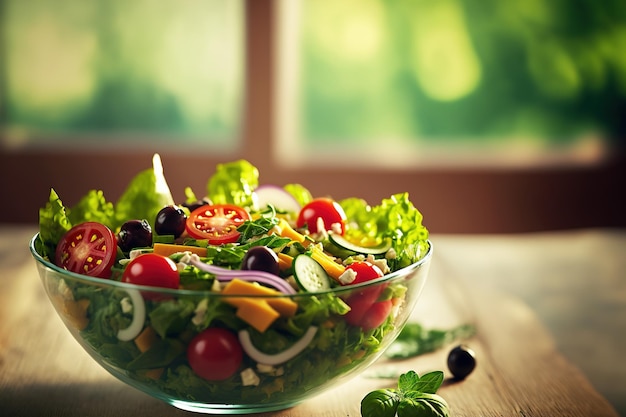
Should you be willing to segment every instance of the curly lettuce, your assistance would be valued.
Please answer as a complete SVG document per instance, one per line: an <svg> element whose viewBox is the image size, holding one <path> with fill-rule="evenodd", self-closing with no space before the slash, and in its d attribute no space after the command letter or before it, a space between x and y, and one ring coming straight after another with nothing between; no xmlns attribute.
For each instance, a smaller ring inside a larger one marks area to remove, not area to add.
<svg viewBox="0 0 626 417"><path fill-rule="evenodd" d="M216 172L211 176L207 184L207 188L208 196L213 203L218 204L234 204L243 207L254 207L253 192L259 185L259 170L249 162L245 160L239 160L233 162L218 164L216 168Z"/></svg>
<svg viewBox="0 0 626 417"><path fill-rule="evenodd" d="M410 201L408 193L399 193L382 200L379 206L370 206L365 200L357 198L344 199L340 204L344 210L353 230L360 234L359 238L370 238L377 242L387 238L391 239L393 248L396 253L395 259L389 259L390 267L394 270L410 265L425 255L428 249L428 231L422 223L423 217L421 213Z"/></svg>
<svg viewBox="0 0 626 417"><path fill-rule="evenodd" d="M73 226L88 221L100 222L115 231L128 219L146 219L153 227L157 213L166 205L173 204L173 199L168 186L165 180L159 156L155 154L152 168L141 172L133 178L119 200L114 204L106 200L103 192L99 190L91 190L74 206L67 208L63 203L53 188L46 206L39 210L39 234L38 251L44 256L53 257L57 244L65 233Z"/></svg>
<svg viewBox="0 0 626 417"><path fill-rule="evenodd" d="M71 229L72 224L67 215L67 211L61 200L55 190L51 188L49 199L45 206L39 210L39 238L37 242L37 250L42 256L54 259L57 243L66 232Z"/></svg>

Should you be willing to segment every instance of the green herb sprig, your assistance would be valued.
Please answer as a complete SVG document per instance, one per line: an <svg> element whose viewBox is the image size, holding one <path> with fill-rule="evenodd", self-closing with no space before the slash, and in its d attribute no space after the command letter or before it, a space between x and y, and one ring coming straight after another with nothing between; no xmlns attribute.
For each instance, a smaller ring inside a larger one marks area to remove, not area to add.
<svg viewBox="0 0 626 417"><path fill-rule="evenodd" d="M361 402L361 417L410 417L449 417L449 406L442 397L436 394L444 379L443 371L433 371L420 377L415 371L409 371L399 376L397 388L375 390L366 395Z"/></svg>

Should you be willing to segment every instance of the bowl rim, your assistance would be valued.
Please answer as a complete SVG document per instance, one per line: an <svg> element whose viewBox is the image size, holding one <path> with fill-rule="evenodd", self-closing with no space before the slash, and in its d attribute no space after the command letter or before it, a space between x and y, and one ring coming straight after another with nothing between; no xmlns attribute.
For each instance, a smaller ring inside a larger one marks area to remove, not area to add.
<svg viewBox="0 0 626 417"><path fill-rule="evenodd" d="M37 252L35 243L39 237L39 231L29 240L29 247L31 254L35 260L43 266L65 277L85 283L101 286L105 286L116 287L122 290L138 290L144 292L152 292L162 294L185 296L208 297L226 297L226 295L210 290L175 289L159 287L139 285L124 282L106 278L93 277L72 272L60 267L45 259L42 255ZM296 292L295 294L259 295L227 294L231 298L235 297L258 298L295 298L329 294L338 295L345 293L351 293L356 290L366 288L390 281L394 281L398 278L410 276L411 272L420 268L429 262L432 257L433 249L433 245L431 240L427 239L428 248L424 256L417 261L405 267L379 278L361 283L339 287L332 288L328 290L315 292Z"/></svg>

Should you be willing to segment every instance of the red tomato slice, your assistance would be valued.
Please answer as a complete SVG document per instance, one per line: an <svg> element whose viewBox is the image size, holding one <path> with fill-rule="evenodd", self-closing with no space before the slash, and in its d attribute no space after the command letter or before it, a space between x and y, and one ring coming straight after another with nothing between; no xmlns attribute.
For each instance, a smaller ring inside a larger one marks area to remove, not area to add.
<svg viewBox="0 0 626 417"><path fill-rule="evenodd" d="M248 212L243 208L234 205L226 204L220 204L216 205L205 205L192 211L187 219L186 226L187 233L192 237L198 239L207 239L210 244L217 245L236 242L241 234L236 229L246 221L250 219Z"/></svg>
<svg viewBox="0 0 626 417"><path fill-rule="evenodd" d="M329 198L317 198L305 205L300 212L297 221L297 227L301 228L306 225L308 229L311 233L318 233L318 219L322 219L325 230L334 230L334 224L339 225L341 236L345 231L346 215L342 207L335 201Z"/></svg>
<svg viewBox="0 0 626 417"><path fill-rule="evenodd" d="M116 260L117 248L117 241L113 232L105 225L95 222L84 222L73 227L64 235L57 245L55 255L55 264L60 267L72 272L96 277L107 278L110 276L112 267Z"/></svg>

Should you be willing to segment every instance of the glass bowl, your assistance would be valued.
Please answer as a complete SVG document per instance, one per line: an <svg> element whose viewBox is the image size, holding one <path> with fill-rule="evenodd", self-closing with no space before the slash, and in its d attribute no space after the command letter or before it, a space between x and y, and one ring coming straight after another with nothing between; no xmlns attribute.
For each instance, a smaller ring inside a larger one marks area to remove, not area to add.
<svg viewBox="0 0 626 417"><path fill-rule="evenodd" d="M396 338L414 308L426 281L432 255L431 241L428 251L420 261L376 280L323 292L273 296L222 294L205 290L176 290L139 286L108 279L94 278L69 272L50 263L36 251L36 234L30 242L30 249L46 292L55 309L72 335L96 362L121 381L175 407L189 411L218 414L241 414L274 411L292 407L359 374L375 361ZM206 324L232 332L244 346L241 363L233 375L222 380L207 380L197 375L192 369L187 358L189 344ZM290 319L281 317L262 333L252 328L236 315L237 301L248 303L296 303L299 314ZM385 314L383 322L374 326L348 324L345 306L355 301L373 297L385 301L385 308L371 307L362 314Z"/></svg>

